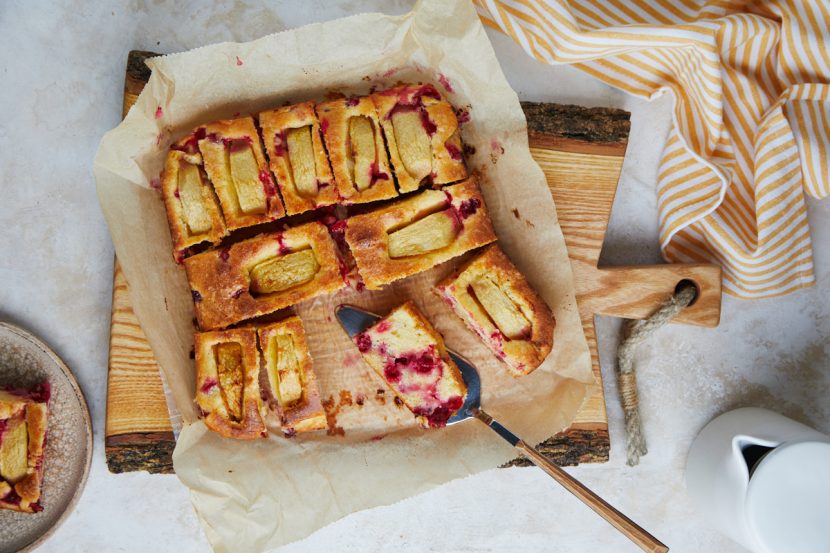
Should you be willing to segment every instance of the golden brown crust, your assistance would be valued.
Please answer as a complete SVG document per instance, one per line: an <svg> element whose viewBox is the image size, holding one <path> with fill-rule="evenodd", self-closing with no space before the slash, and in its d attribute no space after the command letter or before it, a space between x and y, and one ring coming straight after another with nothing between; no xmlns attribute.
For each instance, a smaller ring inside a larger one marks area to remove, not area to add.
<svg viewBox="0 0 830 553"><path fill-rule="evenodd" d="M259 121L268 154L270 167L276 178L285 206L287 214L292 215L339 202L337 191L320 134L320 125L314 109L314 103L310 101L263 112L259 114ZM311 126L311 135L318 190L317 194L310 197L301 196L295 186L288 151L287 130Z"/></svg>
<svg viewBox="0 0 830 553"><path fill-rule="evenodd" d="M174 247L174 256L179 262L184 256L187 248L203 242L214 244L220 241L228 232L221 212L216 195L204 171L201 154L172 149L167 154L161 178L161 188L172 239ZM179 169L185 162L198 166L204 185L202 192L202 200L211 222L211 229L205 233L191 233L184 219L183 209L178 187Z"/></svg>
<svg viewBox="0 0 830 553"><path fill-rule="evenodd" d="M195 333L196 395L195 401L202 412L205 423L209 429L225 437L246 440L253 440L268 436L263 417L265 408L261 398L259 381L260 363L256 331L248 327L230 330ZM242 397L242 418L238 421L233 420L223 399L214 346L224 343L236 343L241 346L244 377Z"/></svg>
<svg viewBox="0 0 830 553"><path fill-rule="evenodd" d="M247 116L236 119L217 121L204 126L205 137L197 142L204 162L204 166L219 199L227 228L231 230L255 225L279 219L285 215L285 210L279 197L266 161L262 146L253 117ZM245 142L249 144L257 164L259 181L266 200L266 207L263 213L245 213L240 206L235 185L232 180L228 160L228 153L233 144L240 144Z"/></svg>
<svg viewBox="0 0 830 553"><path fill-rule="evenodd" d="M0 424L11 418L18 418L27 428L27 467L26 474L19 480L13 483L6 482L0 477L0 508L32 513L42 510L40 503L42 485L45 441L48 421L47 416L48 410L46 402L34 401L25 397L17 396L12 393L5 392L0 400ZM0 444L3 438L0 434Z"/></svg>
<svg viewBox="0 0 830 553"><path fill-rule="evenodd" d="M488 247L459 270L457 274L451 275L436 285L435 290L452 308L455 312L508 367L514 376L522 376L535 370L547 357L552 349L555 320L550 308L530 285L496 243ZM470 292L472 282L486 274L501 287L530 323L530 334L525 338L511 340L504 336L483 307Z"/></svg>
<svg viewBox="0 0 830 553"><path fill-rule="evenodd" d="M384 142L381 128L374 102L368 97L338 99L316 105L316 110L335 179L338 192L344 203L352 204L376 201L396 197L397 193ZM349 126L351 117L368 117L374 128L375 160L370 173L371 186L361 191L355 185L353 175L355 169L349 135Z"/></svg>
<svg viewBox="0 0 830 553"><path fill-rule="evenodd" d="M341 275L341 264L336 245L325 226L317 222L310 222L281 232L264 234L237 243L226 248L204 252L186 259L184 264L193 294L199 327L205 330L222 328L241 321L276 311L321 294L332 293L344 287L345 283ZM258 263L310 248L320 268L311 280L281 292L262 294L252 293L250 272Z"/></svg>
<svg viewBox="0 0 830 553"><path fill-rule="evenodd" d="M302 377L302 400L285 407L279 403L275 390L269 388L270 399L280 420L284 432L289 435L294 432L305 432L326 428L326 417L322 404L311 357L308 347L302 322L299 317L293 316L279 322L257 327L260 346L265 365L266 373L270 375L277 368L272 366L273 353L272 349L276 347L272 339L276 334L291 335Z"/></svg>
<svg viewBox="0 0 830 553"><path fill-rule="evenodd" d="M463 159L459 125L453 108L440 94L435 87L429 84L420 85L403 85L387 90L374 93L371 97L376 106L400 192L404 193L416 190L426 182L436 186L452 183L466 178L468 173ZM432 159L432 175L421 181L416 180L407 172L400 155L392 121L392 114L401 109L423 110L423 125L429 136Z"/></svg>
<svg viewBox="0 0 830 553"><path fill-rule="evenodd" d="M348 219L345 236L367 288L371 290L380 289L383 285L430 268L473 249L495 241L496 237L477 181L473 177L463 182L438 190L425 190L409 198L400 200L380 209ZM420 255L393 259L389 257L388 232L407 224L424 213L446 210L456 219L459 230L456 237L449 246Z"/></svg>

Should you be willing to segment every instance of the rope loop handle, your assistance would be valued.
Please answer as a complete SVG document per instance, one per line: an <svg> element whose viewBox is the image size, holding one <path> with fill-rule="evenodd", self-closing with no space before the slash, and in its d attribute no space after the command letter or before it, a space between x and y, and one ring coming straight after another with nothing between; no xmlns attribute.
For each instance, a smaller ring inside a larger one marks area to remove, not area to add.
<svg viewBox="0 0 830 553"><path fill-rule="evenodd" d="M627 465L632 466L637 465L641 456L647 453L645 438L642 429L635 370L633 361L635 348L657 330L669 322L685 308L692 304L697 296L697 287L690 281L681 281L674 293L654 314L643 320L627 320L624 326L624 337L617 350L617 379L624 415L627 440Z"/></svg>

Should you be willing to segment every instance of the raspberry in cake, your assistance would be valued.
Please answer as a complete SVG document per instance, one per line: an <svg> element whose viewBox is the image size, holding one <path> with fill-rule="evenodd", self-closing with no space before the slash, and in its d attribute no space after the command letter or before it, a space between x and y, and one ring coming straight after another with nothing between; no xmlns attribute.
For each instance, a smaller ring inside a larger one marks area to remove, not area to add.
<svg viewBox="0 0 830 553"><path fill-rule="evenodd" d="M47 405L51 391L47 382L31 391L0 389L0 508L30 513L42 511L42 507L40 502L43 472L44 454L47 426Z"/></svg>
<svg viewBox="0 0 830 553"><path fill-rule="evenodd" d="M225 437L247 440L252 440L267 436L267 430L264 421L266 407L261 397L259 381L260 363L256 331L247 327L229 330L199 333L195 334L196 380L196 402L202 413L207 427Z"/></svg>
<svg viewBox="0 0 830 553"><path fill-rule="evenodd" d="M323 408L301 318L294 316L279 322L257 327L259 342L268 383L270 397L277 410L284 433L291 435L296 432L304 432L326 428L326 417Z"/></svg>
<svg viewBox="0 0 830 553"><path fill-rule="evenodd" d="M404 193L416 190L425 184L438 186L462 180L468 175L463 159L459 125L453 108L440 94L435 87L429 84L417 85L404 85L372 94L371 98L376 106L400 192Z"/></svg>
<svg viewBox="0 0 830 553"><path fill-rule="evenodd" d="M497 245L492 244L474 258L456 274L450 276L438 284L435 290L455 312L508 367L514 376L522 376L535 370L545 359L552 349L555 320L549 307L532 288L524 277Z"/></svg>
<svg viewBox="0 0 830 553"><path fill-rule="evenodd" d="M316 115L313 102L306 102L259 113L259 119L271 169L276 178L288 214L293 215L339 202L339 198L321 136L320 125Z"/></svg>
<svg viewBox="0 0 830 553"><path fill-rule="evenodd" d="M411 197L397 201L387 206L348 219L345 236L367 289L375 290L390 282L426 270L475 248L494 242L496 238L477 180L472 179L438 190L425 190Z"/></svg>
<svg viewBox="0 0 830 553"><path fill-rule="evenodd" d="M407 302L394 310L370 328L354 337L354 341L369 366L379 375L402 402L413 412L423 427L443 427L452 416L462 407L466 393L466 388L458 368L447 353L442 337L412 302Z"/></svg>

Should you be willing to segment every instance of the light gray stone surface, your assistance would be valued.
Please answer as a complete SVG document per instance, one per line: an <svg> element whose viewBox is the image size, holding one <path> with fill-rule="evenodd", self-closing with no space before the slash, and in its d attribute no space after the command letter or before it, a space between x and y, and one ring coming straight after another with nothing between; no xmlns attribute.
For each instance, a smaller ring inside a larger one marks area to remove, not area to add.
<svg viewBox="0 0 830 553"><path fill-rule="evenodd" d="M0 303L0 318L32 330L54 347L76 374L90 404L95 430L95 451L90 479L80 505L42 551L206 551L210 549L182 486L174 476L111 475L105 467L103 449L107 350L113 250L97 201L90 167L100 136L119 122L126 53L133 48L172 52L226 40L248 40L283 29L363 11L404 12L409 1L294 2L238 1L3 2L0 6ZM675 326L664 329L637 353L643 413L650 452L636 468L625 467L621 416L611 362L619 328L618 320L598 321L612 440L611 462L568 470L679 552L741 550L706 526L686 498L682 476L686 452L695 434L711 417L736 406L755 405L772 408L826 432L830 431L830 273L830 203L809 202L819 285L786 297L749 303L725 297L722 324L717 330ZM535 468L485 472L386 508L354 514L283 550L288 551L636 551L633 546ZM660 150L670 124L672 99L666 96L650 103L631 98L568 67L547 67L531 59L505 37L488 30L507 77L522 99L621 107L632 112L632 135L603 256L606 265L640 264L659 261L654 184Z"/></svg>

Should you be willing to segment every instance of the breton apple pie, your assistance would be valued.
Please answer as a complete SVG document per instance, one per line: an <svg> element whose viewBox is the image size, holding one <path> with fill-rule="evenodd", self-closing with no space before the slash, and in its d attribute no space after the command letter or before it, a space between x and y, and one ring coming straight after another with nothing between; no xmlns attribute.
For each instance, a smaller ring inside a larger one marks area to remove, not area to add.
<svg viewBox="0 0 830 553"><path fill-rule="evenodd" d="M206 171L218 196L228 231L255 225L282 218L285 212L270 173L253 117L247 116L238 119L218 121L204 126L204 136L198 142Z"/></svg>
<svg viewBox="0 0 830 553"><path fill-rule="evenodd" d="M322 405L302 322L299 317L294 316L279 322L257 327L257 332L271 397L278 413L283 430L288 436L294 433L326 428L326 417Z"/></svg>
<svg viewBox="0 0 830 553"><path fill-rule="evenodd" d="M413 196L368 213L355 216L347 220L345 236L367 288L371 290L380 289L382 285L425 270L473 249L495 241L496 237L480 189L474 177L463 182L438 190L425 190Z"/></svg>
<svg viewBox="0 0 830 553"><path fill-rule="evenodd" d="M351 204L394 198L397 194L375 106L370 97L351 97L334 100L317 105L316 109L321 129L335 178L338 192L344 203Z"/></svg>
<svg viewBox="0 0 830 553"><path fill-rule="evenodd" d="M270 162L270 166L276 178L288 215L296 214L336 203L339 199L320 134L320 126L314 108L314 103L310 101L259 113L259 121Z"/></svg>
<svg viewBox="0 0 830 553"><path fill-rule="evenodd" d="M30 513L42 511L40 501L43 470L44 450L47 426L47 403L49 399L49 386L47 382L31 392L12 391L0 389L0 508Z"/></svg>
<svg viewBox="0 0 830 553"><path fill-rule="evenodd" d="M266 407L261 397L259 380L260 364L256 330L249 327L229 330L195 333L196 384L196 402L201 411L207 427L225 437L249 440L268 436L264 418Z"/></svg>
<svg viewBox="0 0 830 553"><path fill-rule="evenodd" d="M458 181L467 177L467 171L463 159L459 125L453 108L431 84L418 85L404 85L372 94L371 97L377 108L400 192L405 193L418 189L424 183L437 186Z"/></svg>
<svg viewBox="0 0 830 553"><path fill-rule="evenodd" d="M197 149L197 142L191 135L176 143L168 152L161 178L161 188L174 247L176 260L180 262L186 255L187 248L205 242L213 244L221 240L228 233L222 216L215 192L205 173L202 156Z"/></svg>
<svg viewBox="0 0 830 553"><path fill-rule="evenodd" d="M530 286L524 277L497 245L493 244L463 267L457 275L452 275L436 285L436 290L455 312L510 369L514 376L526 375L536 369L545 359L552 349L555 320L549 307Z"/></svg>
<svg viewBox="0 0 830 553"><path fill-rule="evenodd" d="M184 263L194 300L197 320L201 329L212 330L225 327L250 318L271 313L317 295L334 292L345 286L336 245L325 226L318 222L311 222L274 233L262 234L227 247L204 252L186 259Z"/></svg>
<svg viewBox="0 0 830 553"><path fill-rule="evenodd" d="M413 412L423 427L442 427L462 407L467 390L459 370L447 353L442 336L437 332L410 300L395 309L370 328L354 337L354 341L369 366L380 376L407 407Z"/></svg>

